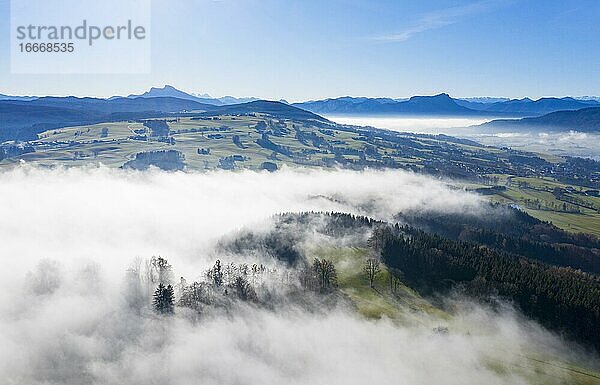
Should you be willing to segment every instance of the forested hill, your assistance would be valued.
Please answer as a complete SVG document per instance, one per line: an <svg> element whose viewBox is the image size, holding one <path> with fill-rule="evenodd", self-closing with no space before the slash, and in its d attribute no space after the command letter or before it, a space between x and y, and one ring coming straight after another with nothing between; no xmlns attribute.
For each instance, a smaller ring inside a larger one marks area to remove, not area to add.
<svg viewBox="0 0 600 385"><path fill-rule="evenodd" d="M204 116L231 115L244 115L252 113L262 113L270 115L274 118L295 120L300 121L313 120L319 122L329 122L328 120L314 113L283 103L275 101L259 100L245 103L223 106L217 108L205 113Z"/></svg>
<svg viewBox="0 0 600 385"><path fill-rule="evenodd" d="M566 232L549 223L541 221L520 210L507 208L499 205L491 205L486 215L475 215L462 213L418 212L408 212L398 215L398 220L425 231L455 240L473 242L496 249L529 257L544 262L585 271L596 274L600 274L600 239L594 236L582 233L576 234Z"/></svg>
<svg viewBox="0 0 600 385"><path fill-rule="evenodd" d="M549 327L596 349L600 351L600 336L597 328L600 323L600 277L573 269L542 262L525 256L482 246L472 242L456 241L409 227L385 227L376 231L372 242L379 245L382 259L387 266L401 271L406 283L421 291L444 291L458 287L463 288L466 294L483 299L498 296L515 303L523 312Z"/></svg>
<svg viewBox="0 0 600 385"><path fill-rule="evenodd" d="M453 229L453 216L425 214L435 220L414 214L404 217L404 224L388 224L368 218L342 213L318 213L284 214L278 220L275 230L268 238L277 240L277 244L286 246L277 251L278 258L294 263L298 258L294 252L296 243L302 242L296 230L299 223L306 228L312 219L319 218L320 231L332 236L346 236L354 232L372 232L368 242L373 254L379 256L391 274L424 295L460 290L468 296L485 301L500 297L515 304L526 314L552 329L600 351L600 334L596 331L600 321L600 276L571 267L574 264L587 264L591 258L596 260L591 264L597 267L598 249L598 238L581 239L509 208L497 206L493 208L498 214L504 211L498 218L499 226L487 226L486 237L472 239L464 241L418 229L409 223L436 223L439 228ZM529 247L561 248L565 245L580 248L582 261L577 261L577 253L573 254L571 259L557 259L555 255L542 252L538 255L529 254ZM506 236L502 228L510 225L518 227L512 238L508 237L508 243L531 238L544 238L545 242L524 243L522 248L506 248L503 244L490 243L489 239Z"/></svg>

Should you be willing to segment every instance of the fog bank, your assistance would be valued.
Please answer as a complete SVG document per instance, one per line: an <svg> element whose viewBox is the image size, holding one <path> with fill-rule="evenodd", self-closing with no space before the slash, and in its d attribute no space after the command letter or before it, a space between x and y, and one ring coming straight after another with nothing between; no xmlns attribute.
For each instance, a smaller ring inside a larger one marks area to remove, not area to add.
<svg viewBox="0 0 600 385"><path fill-rule="evenodd" d="M0 173L0 212L5 220L0 222L0 235L4 236L3 258L16 263L15 269L25 266L30 269L42 256L67 262L74 258L101 260L104 267L116 264L121 270L134 256L167 255L177 263L198 261L218 237L247 225L258 225L277 213L292 211L342 211L371 216L383 220L391 220L395 213L409 208L456 211L478 210L482 201L475 195L448 188L446 184L434 179L401 171L311 171L300 169L285 169L276 173L245 171L234 173L225 171L206 173L129 172L104 168L46 170L25 167ZM16 252L19 256L18 261L11 258Z"/></svg>
<svg viewBox="0 0 600 385"><path fill-rule="evenodd" d="M233 258L233 262L251 262L242 255L224 255L216 246L221 238L245 229L269 229L273 214L291 211L344 211L390 221L398 211L413 210L484 213L481 198L428 177L400 171L365 171L284 169L273 174L249 171L198 173L133 172L103 168L45 170L24 166L0 173L0 236L2 240L0 282L0 376L8 384L333 384L523 384L534 378L569 381L569 375L553 366L575 357L575 347L562 345L563 341L507 308L499 313L459 299L454 317L440 318L407 308L414 322L403 326L386 319L366 321L344 302L326 311L309 311L283 299L274 310L241 304L229 313L207 313L200 322L192 322L180 308L173 317L156 316L147 305L135 311L127 305L126 270L137 257L165 256L172 263L176 277L199 279L216 258ZM298 229L307 233L304 247L312 247L322 239L310 236L311 229ZM449 333L433 332L438 325L449 328ZM546 374L536 373L541 365ZM536 357L543 364L525 357Z"/></svg>
<svg viewBox="0 0 600 385"><path fill-rule="evenodd" d="M456 135L461 132L467 132L468 131L459 129L475 125L479 125L490 121L494 119L493 117L435 117L437 116L428 117L391 116L326 116L326 118L340 124L363 126L368 126L401 132Z"/></svg>

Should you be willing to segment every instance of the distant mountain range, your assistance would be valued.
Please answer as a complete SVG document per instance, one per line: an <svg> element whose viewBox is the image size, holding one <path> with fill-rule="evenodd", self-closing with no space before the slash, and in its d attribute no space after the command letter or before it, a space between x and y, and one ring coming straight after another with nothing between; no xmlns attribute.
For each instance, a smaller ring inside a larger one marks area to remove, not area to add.
<svg viewBox="0 0 600 385"><path fill-rule="evenodd" d="M582 132L593 133L600 133L600 107L590 107L573 111L560 111L551 113L537 117L531 117L519 119L505 119L495 120L483 124L479 126L485 129L492 129L497 131L514 130L534 130L565 131L572 130Z"/></svg>
<svg viewBox="0 0 600 385"><path fill-rule="evenodd" d="M538 116L553 112L565 110L576 110L588 107L600 106L600 98L593 96L555 98L551 97L534 100L528 98L520 99L512 99L497 97L452 98L447 94L444 93L432 96L414 96L408 99L353 97L345 97L293 103L293 106L318 114L341 115L430 115L453 116L494 116L521 117ZM191 101L208 105L221 106L238 104L261 100L255 97L239 98L231 96L216 98L206 94L199 95L184 92L170 85L166 85L162 87L153 87L149 90L140 94L132 94L124 98L130 99L173 98ZM0 100L11 100L28 101L38 99L34 96L12 96L0 94ZM123 96L113 96L109 100L123 99ZM286 104L285 100L279 101Z"/></svg>
<svg viewBox="0 0 600 385"><path fill-rule="evenodd" d="M37 99L37 97L27 96L12 96L8 95L0 94L0 101L3 100L32 100Z"/></svg>
<svg viewBox="0 0 600 385"><path fill-rule="evenodd" d="M175 113L198 113L206 115L264 113L279 118L325 121L319 114L398 115L479 116L536 117L519 120L496 120L483 127L553 127L565 130L598 131L600 103L591 97L581 100L570 98L553 98L509 100L490 98L455 99L446 94L431 96L414 96L409 99L371 98L357 98L349 97L291 104L259 100L229 98L213 99L206 95L198 96L189 94L170 86L160 88L153 88L143 94L105 99L69 97L15 97L0 95L0 142L11 140L34 140L40 132L56 128L113 121L134 120L170 116ZM249 102L230 104L239 100Z"/></svg>
<svg viewBox="0 0 600 385"><path fill-rule="evenodd" d="M457 102L466 107L474 110L495 113L510 114L531 116L540 115L563 110L576 110L592 106L600 106L600 102L593 100L579 100L569 97L563 98L542 98L537 100L533 100L528 98L520 99L515 99L501 102L487 103L479 103L460 101Z"/></svg>
<svg viewBox="0 0 600 385"><path fill-rule="evenodd" d="M458 99L452 98L447 94L443 93L435 96L414 96L407 100L399 100L383 98L358 98L346 97L298 103L292 105L318 114L361 115L434 115L457 116L478 116L487 115L523 117L524 116L537 116L552 112L566 110L576 110L593 106L600 106L600 102L593 99L578 100L570 97L560 98L544 98L533 100L528 98L507 100L499 98L480 98Z"/></svg>
<svg viewBox="0 0 600 385"><path fill-rule="evenodd" d="M509 101L510 99L511 98L497 97L470 97L468 98L459 98L455 100L459 101L463 101L481 103L491 103Z"/></svg>
<svg viewBox="0 0 600 385"><path fill-rule="evenodd" d="M292 104L293 106L307 110L319 114L355 114L359 115L376 114L383 114L387 115L400 114L412 114L416 115L431 114L458 114L456 113L468 114L471 112L468 108L462 107L446 94L440 94L435 96L414 96L407 100L398 100L387 98L365 98L343 97L339 98L305 102Z"/></svg>
<svg viewBox="0 0 600 385"><path fill-rule="evenodd" d="M166 85L161 88L153 87L148 91L141 94L132 94L126 97L132 99L141 97L144 98L163 98L168 97L194 101L196 102L214 105L228 105L244 103L260 100L260 99L253 97L247 97L239 98L231 96L226 96L218 98L214 98L207 94L199 95L186 93L170 85ZM38 99L41 97L33 96L15 96L0 94L0 101L5 100L21 100L26 101ZM123 98L123 96L115 96L108 98L110 100Z"/></svg>
<svg viewBox="0 0 600 385"><path fill-rule="evenodd" d="M145 98L170 97L194 101L207 104L216 105L229 105L250 102L260 100L254 97L242 98L238 98L230 96L226 96L221 98L214 98L207 94L199 95L190 94L179 90L174 87L166 84L163 88L157 88L153 87L148 91L138 95L129 95L128 98L136 98L140 97ZM120 97L112 97L116 99Z"/></svg>

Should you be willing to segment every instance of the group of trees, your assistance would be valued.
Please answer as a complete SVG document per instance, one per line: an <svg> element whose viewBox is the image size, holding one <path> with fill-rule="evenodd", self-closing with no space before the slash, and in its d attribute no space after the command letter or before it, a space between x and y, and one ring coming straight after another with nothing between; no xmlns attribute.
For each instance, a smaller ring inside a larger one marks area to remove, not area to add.
<svg viewBox="0 0 600 385"><path fill-rule="evenodd" d="M161 120L155 119L157 120L146 120L142 122L144 126L150 129L152 137L164 137L169 136L170 128L166 120Z"/></svg>
<svg viewBox="0 0 600 385"><path fill-rule="evenodd" d="M18 157L24 154L35 152L35 150L33 146L26 144L7 144L5 145L0 145L0 160L7 159L13 157ZM2 143L1 139L0 143ZM0 135L1 137L1 132Z"/></svg>
<svg viewBox="0 0 600 385"><path fill-rule="evenodd" d="M126 278L126 282L125 301L130 308L139 314L146 305L149 298L152 298L152 304L155 311L161 314L172 314L174 310L175 296L175 290L172 284L173 278L172 267L165 258L159 257L152 257L151 259L145 260L137 259L127 271Z"/></svg>
<svg viewBox="0 0 600 385"><path fill-rule="evenodd" d="M582 212L578 205L573 204L569 204L565 202L557 202L546 200L540 200L539 198L531 199L527 198L522 201L525 207L534 209L539 210L551 211L569 213L574 213L578 214Z"/></svg>
<svg viewBox="0 0 600 385"><path fill-rule="evenodd" d="M143 273L141 272L142 266L142 262L138 260L128 271L130 286L130 304L139 309L143 307L143 303L140 299L144 297L142 292L141 281L145 282L147 295L152 287L156 287L152 296L152 304L155 311L161 314L173 314L174 310L175 296L174 288L171 283L173 279L172 267L164 257L154 257L144 262L144 269Z"/></svg>
<svg viewBox="0 0 600 385"><path fill-rule="evenodd" d="M174 314L174 305L175 297L174 290L171 284L166 286L160 283L157 288L154 294L153 299L153 306L156 311L161 314Z"/></svg>
<svg viewBox="0 0 600 385"><path fill-rule="evenodd" d="M251 302L258 302L258 295L254 286L261 281L260 276L268 272L274 272L273 270L269 271L265 266L256 264L249 265L244 263L238 264L231 263L223 265L220 260L216 260L214 265L205 273L206 281L194 282L188 285L186 281L182 277L179 287L180 295L177 304L182 307L188 308L200 313L204 307L223 303L225 298L234 299Z"/></svg>
<svg viewBox="0 0 600 385"><path fill-rule="evenodd" d="M183 170L185 166L185 157L180 151L174 150L158 150L154 151L150 151L137 153L134 159L132 159L123 164L122 168L140 170L147 170L151 165L166 171L174 171Z"/></svg>
<svg viewBox="0 0 600 385"><path fill-rule="evenodd" d="M323 293L328 293L333 291L337 286L338 280L337 271L332 261L325 259L314 258L312 266L303 270L301 282L304 288L311 289Z"/></svg>
<svg viewBox="0 0 600 385"><path fill-rule="evenodd" d="M206 277L215 287L228 286L232 286L235 282L237 278L242 278L246 280L251 280L254 285L259 281L259 277L269 270L262 264L255 264L249 265L245 263L236 264L234 263L228 263L224 267L220 260L216 260L214 265L205 273ZM270 271L275 273L275 270Z"/></svg>
<svg viewBox="0 0 600 385"><path fill-rule="evenodd" d="M172 267L163 257L157 257L146 262L145 281L155 285L152 304L154 309L158 314L169 315L173 314L176 306L190 309L200 314L207 306L229 306L232 300L237 300L258 304L262 304L256 289L267 290L264 286L265 280L273 280L278 279L291 286L296 285L305 290L309 290L324 294L333 292L337 286L337 272L332 261L325 259L315 259L312 264L302 268L291 270L296 272L294 277L286 276L291 273L283 273L286 279L275 269L270 269L261 264L232 263L224 264L218 259L206 272L204 281L196 281L190 284L182 277L177 285L172 285ZM268 292L265 296L265 301L269 301L272 297Z"/></svg>

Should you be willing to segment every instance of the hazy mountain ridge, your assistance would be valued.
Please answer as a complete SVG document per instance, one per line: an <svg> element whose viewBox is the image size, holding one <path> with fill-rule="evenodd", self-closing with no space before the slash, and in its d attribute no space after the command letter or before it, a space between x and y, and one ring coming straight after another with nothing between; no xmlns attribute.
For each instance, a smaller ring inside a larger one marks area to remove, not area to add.
<svg viewBox="0 0 600 385"><path fill-rule="evenodd" d="M192 94L181 91L170 85L166 85L161 88L153 87L148 91L141 94L132 94L126 97L129 98L135 98L140 97L145 98L168 97L173 97L182 99L191 100L201 103L216 105L227 105L245 103L258 100L258 98L252 97L245 97L239 98L231 96L226 96L219 98L215 98L207 94L197 95L199 94ZM120 97L112 97L116 99Z"/></svg>
<svg viewBox="0 0 600 385"><path fill-rule="evenodd" d="M395 115L425 115L472 116L491 115L521 117L541 115L562 110L575 110L593 106L600 106L600 97L593 96L571 97L547 97L534 100L529 98L517 99L512 99L501 97L475 97L453 98L445 93L431 96L414 96L410 98L370 97L354 97L348 96L292 103L291 105L318 114L330 114ZM262 100L254 97L239 97L227 96L216 98L206 94L196 94L184 92L170 85L166 85L162 87L152 87L148 91L138 94L131 94L127 96L113 96L107 100L130 99L176 98L216 106L232 105ZM12 96L0 94L0 100L29 101L45 97L25 96ZM284 100L279 100L287 104Z"/></svg>
<svg viewBox="0 0 600 385"><path fill-rule="evenodd" d="M14 96L2 94L0 94L0 101L5 100L32 100L37 99L37 97L31 96Z"/></svg>
<svg viewBox="0 0 600 385"><path fill-rule="evenodd" d="M559 111L551 113L538 117L531 117L519 119L503 119L495 120L482 124L480 127L487 129L535 129L558 130L562 131L569 130L573 130L581 132L594 133L600 132L600 107L590 107L573 111Z"/></svg>
<svg viewBox="0 0 600 385"><path fill-rule="evenodd" d="M216 105L222 105L223 103L217 99L209 97L197 96L181 91L170 85L165 85L163 88L153 87L150 90L138 95L134 94L130 94L127 98L143 98L172 97L182 99L195 101L201 103Z"/></svg>
<svg viewBox="0 0 600 385"><path fill-rule="evenodd" d="M522 99L504 100L500 98L452 98L447 94L443 93L433 96L414 96L407 100L402 101L384 98L356 98L346 97L297 103L292 105L317 113L328 114L350 114L397 115L453 115L457 116L488 115L535 116L562 110L575 110L597 105L600 106L600 102L593 99L579 100L571 97L559 98L541 98L537 100L526 98Z"/></svg>
<svg viewBox="0 0 600 385"><path fill-rule="evenodd" d="M317 113L330 114L385 114L389 115L396 114L433 114L466 115L477 114L477 112L459 105L447 94L441 94L433 96L414 96L407 100L398 101L393 99L385 98L358 98L346 97L299 103L294 103L291 105Z"/></svg>
<svg viewBox="0 0 600 385"><path fill-rule="evenodd" d="M592 101L579 101L569 97L564 98L541 98L537 100L532 100L528 98L517 100L512 100L504 102L491 103L484 111L509 113L530 114L544 114L564 110L575 110L588 107L591 105L600 105L600 103Z"/></svg>
<svg viewBox="0 0 600 385"><path fill-rule="evenodd" d="M463 101L470 102L487 104L497 102L509 101L510 99L511 98L501 97L492 97L485 96L481 97L475 97L455 98L458 104L458 102Z"/></svg>

